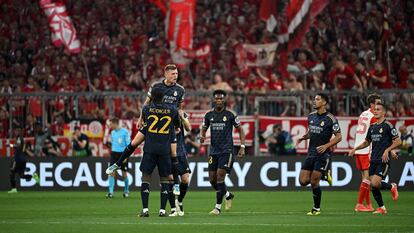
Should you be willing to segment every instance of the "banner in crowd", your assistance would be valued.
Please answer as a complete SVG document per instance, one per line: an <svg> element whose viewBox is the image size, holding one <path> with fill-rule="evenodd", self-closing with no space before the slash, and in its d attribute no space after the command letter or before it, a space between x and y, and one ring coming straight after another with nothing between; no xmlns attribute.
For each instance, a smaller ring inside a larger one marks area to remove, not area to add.
<svg viewBox="0 0 414 233"><path fill-rule="evenodd" d="M247 67L257 67L268 66L272 65L275 56L278 43L269 43L267 44L245 44L236 46L235 50L237 63L240 69L243 70Z"/></svg>
<svg viewBox="0 0 414 233"><path fill-rule="evenodd" d="M109 156L110 150L105 144L109 136L109 122L107 121L105 125L98 121L74 121L65 126L64 136L53 136L60 146L60 151L63 156L72 156L72 137L74 126L79 125L82 132L88 135L90 139L90 144L93 156L104 157ZM274 124L281 124L283 130L287 131L292 137L294 145L299 138L307 132L307 118L303 117L280 117L258 116L259 125L258 134L263 138L270 136ZM335 149L335 153L347 153L354 146L356 130L357 130L358 118L354 117L337 117L341 129L342 141L338 143ZM255 116L240 116L241 123L246 135L246 146L253 146L255 131ZM387 118L396 128L400 135L399 128L402 125L407 126L408 132L414 132L414 117L408 117L404 118ZM196 110L193 111L188 111L190 121L193 128L201 128L202 122L206 111ZM13 142L13 140L5 139L0 139L0 157L10 157L13 153L13 149L5 145ZM308 140L297 145L296 149L299 154L307 153L308 145ZM130 132L135 123L130 120L121 120L121 125L129 130ZM234 129L233 134L233 140L235 145L240 145L238 130ZM260 146L260 150L263 154L268 152L267 146L265 142L261 141ZM140 156L142 151L142 144L135 152L134 156ZM207 131L207 138L205 145L210 143L210 131ZM33 145L35 138L27 138L25 139Z"/></svg>
<svg viewBox="0 0 414 233"><path fill-rule="evenodd" d="M64 4L60 2L51 2L51 0L40 0L40 6L43 10L45 14L48 18L49 27L51 32L52 43L56 46L64 45L71 53L79 53L81 50L81 45L79 40L77 37L76 30L67 12Z"/></svg>
<svg viewBox="0 0 414 233"><path fill-rule="evenodd" d="M100 190L105 193L108 185L108 176L104 173L108 165L108 159L98 158L33 158L26 165L28 174L38 173L41 183L37 185L33 179L28 181L20 179L19 190L65 190ZM257 190L267 191L290 190L305 190L309 192L309 188L301 187L298 179L304 156L283 156L279 157L247 157L234 163L232 172L225 181L230 190L244 190L248 191ZM354 159L343 156L333 156L332 169L333 186L329 187L325 181L320 183L324 190L358 190L360 183L360 173L355 167ZM400 190L414 190L414 163L410 157L403 157L398 160L392 161L388 180L397 183ZM208 179L208 167L207 158L189 158L189 165L192 172L190 176L190 191L204 190L213 192ZM141 184L140 158L130 158L128 165L128 174L131 190L138 195ZM0 182L0 190L6 190L10 188L8 181L8 172L1 172L0 179L5 182ZM1 158L0 163L0 170L5 171L9 170L10 159ZM155 174L150 182L153 190L159 190L159 179ZM122 193L123 180L118 175L116 192ZM154 174L158 173L155 169Z"/></svg>

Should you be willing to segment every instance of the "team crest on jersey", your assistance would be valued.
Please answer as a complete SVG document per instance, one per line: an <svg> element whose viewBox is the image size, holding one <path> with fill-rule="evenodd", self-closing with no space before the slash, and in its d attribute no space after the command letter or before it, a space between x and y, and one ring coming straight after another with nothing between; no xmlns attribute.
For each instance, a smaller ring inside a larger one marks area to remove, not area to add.
<svg viewBox="0 0 414 233"><path fill-rule="evenodd" d="M309 122L311 123L312 124L313 124L313 120Z"/></svg>
<svg viewBox="0 0 414 233"><path fill-rule="evenodd" d="M178 95L177 91L174 91L173 95L176 96Z"/></svg>
<svg viewBox="0 0 414 233"><path fill-rule="evenodd" d="M320 126L324 126L324 122L323 120L320 124Z"/></svg>
<svg viewBox="0 0 414 233"><path fill-rule="evenodd" d="M225 115L223 118L223 121L227 121L227 117Z"/></svg>
<svg viewBox="0 0 414 233"><path fill-rule="evenodd" d="M383 131L382 127L381 129L380 127L379 133L382 133Z"/></svg>

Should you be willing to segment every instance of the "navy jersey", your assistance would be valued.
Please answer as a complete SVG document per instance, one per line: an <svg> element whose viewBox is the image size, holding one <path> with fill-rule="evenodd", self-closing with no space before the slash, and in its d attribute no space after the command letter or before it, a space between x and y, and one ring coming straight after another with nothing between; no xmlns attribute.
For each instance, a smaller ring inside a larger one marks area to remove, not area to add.
<svg viewBox="0 0 414 233"><path fill-rule="evenodd" d="M185 90L183 86L182 86L177 83L175 85L169 86L168 86L164 83L165 79L164 79L157 81L152 84L148 92L148 95L151 99L151 93L152 89L156 87L161 89L162 90L164 94L164 98L163 102L172 106L177 107L183 102L185 94Z"/></svg>
<svg viewBox="0 0 414 233"><path fill-rule="evenodd" d="M230 110L225 109L219 113L213 109L205 114L202 129L207 130L211 126L210 133L211 131L211 141L210 154L212 155L226 153L233 153L233 127L239 127L241 124L239 119L236 113Z"/></svg>
<svg viewBox="0 0 414 233"><path fill-rule="evenodd" d="M16 138L14 150L14 159L16 162L17 163L23 163L27 161L25 153L26 143L25 145L24 138L20 136Z"/></svg>
<svg viewBox="0 0 414 233"><path fill-rule="evenodd" d="M309 131L308 131L310 142L309 140L308 156L313 157L322 156L318 153L316 147L329 143L330 140L333 134L340 133L340 127L336 118L330 113L326 112L320 115L316 111L309 114L308 119L308 123ZM329 149L324 152L323 156L329 157L330 153Z"/></svg>
<svg viewBox="0 0 414 233"><path fill-rule="evenodd" d="M171 143L176 142L175 131L174 126L179 126L178 110L174 107L171 106L164 103L161 104L151 103L145 106L142 111L144 121L145 141L143 150L147 153L156 154L162 155L171 153Z"/></svg>
<svg viewBox="0 0 414 233"><path fill-rule="evenodd" d="M382 160L382 156L385 150L390 146L391 146L393 140L399 137L397 131L394 127L389 121L385 120L380 124L376 123L371 125L368 130L367 134L366 139L368 142L372 142L372 149L371 156L370 160L373 162L381 162Z"/></svg>
<svg viewBox="0 0 414 233"><path fill-rule="evenodd" d="M176 135L177 143L177 156L186 156L185 138L184 131L184 127L182 126L179 128L181 129L179 134Z"/></svg>

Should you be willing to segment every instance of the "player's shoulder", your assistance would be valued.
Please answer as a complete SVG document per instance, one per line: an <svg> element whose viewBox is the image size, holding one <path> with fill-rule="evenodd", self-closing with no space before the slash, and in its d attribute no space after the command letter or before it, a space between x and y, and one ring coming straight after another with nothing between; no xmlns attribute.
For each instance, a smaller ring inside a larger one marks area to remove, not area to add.
<svg viewBox="0 0 414 233"><path fill-rule="evenodd" d="M185 88L181 85L179 83L175 83L177 84L175 85L177 89L179 89L183 91L184 92L185 92Z"/></svg>
<svg viewBox="0 0 414 233"><path fill-rule="evenodd" d="M158 85L163 85L163 83L164 79L162 78L160 79L159 79L155 81L151 84L151 87L160 86Z"/></svg>
<svg viewBox="0 0 414 233"><path fill-rule="evenodd" d="M333 113L327 112L326 116L333 122L336 122L337 121L336 117L332 114Z"/></svg>
<svg viewBox="0 0 414 233"><path fill-rule="evenodd" d="M234 117L237 117L238 115L234 110L230 109L225 108L227 109L225 110Z"/></svg>
<svg viewBox="0 0 414 233"><path fill-rule="evenodd" d="M314 111L310 113L309 112L308 117L312 117L317 115L317 111Z"/></svg>
<svg viewBox="0 0 414 233"><path fill-rule="evenodd" d="M383 124L387 125L390 129L394 128L393 124L389 121L388 120L384 120Z"/></svg>
<svg viewBox="0 0 414 233"><path fill-rule="evenodd" d="M204 115L206 116L214 113L214 108L211 109L206 111Z"/></svg>

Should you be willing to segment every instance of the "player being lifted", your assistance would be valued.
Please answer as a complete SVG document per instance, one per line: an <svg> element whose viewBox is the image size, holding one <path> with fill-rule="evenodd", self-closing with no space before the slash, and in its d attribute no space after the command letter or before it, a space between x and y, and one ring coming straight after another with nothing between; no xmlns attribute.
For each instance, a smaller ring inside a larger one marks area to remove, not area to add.
<svg viewBox="0 0 414 233"><path fill-rule="evenodd" d="M360 189L358 198L358 202L354 209L359 212L373 211L372 205L370 199L370 184L368 172L370 161L369 157L370 151L370 147L365 148L357 151L354 155L357 169L361 171L362 181L360 185ZM370 108L363 112L359 116L357 129L355 137L355 147L359 145L364 142L368 131L369 126L376 122L376 118L374 116L374 110L375 104L381 102L381 97L376 94L372 94L367 97L367 101L370 106ZM366 206L364 206L364 199L366 202Z"/></svg>
<svg viewBox="0 0 414 233"><path fill-rule="evenodd" d="M206 136L206 131L210 126L211 138L211 144L208 161L209 179L212 186L216 191L216 204L214 209L209 213L212 215L219 215L221 211L221 205L224 196L226 200L225 210L229 210L231 207L234 194L228 192L225 183L226 174L231 172L234 159L233 156L233 149L234 149L232 132L234 126L239 132L241 144L237 157L242 158L245 154L245 135L239 119L235 112L225 108L225 102L226 92L222 90L217 90L213 92L214 104L214 108L205 114L201 133L200 142L204 143Z"/></svg>
<svg viewBox="0 0 414 233"><path fill-rule="evenodd" d="M177 109L163 102L163 91L159 88L153 88L152 103L143 107L142 118L144 121L144 130L146 142L143 149L144 152L140 167L142 174L141 196L143 208L140 217L149 217L148 203L149 199L150 179L155 166L157 166L159 172L161 187L161 204L159 214L160 217L166 217L165 209L169 196L172 191L172 186L170 185L173 181L172 172L172 162L176 161L176 142L175 127L179 127L179 118Z"/></svg>
<svg viewBox="0 0 414 233"><path fill-rule="evenodd" d="M392 198L395 202L398 198L397 184L395 183L390 184L382 181L387 176L390 167L389 158L391 151L401 145L401 141L398 135L397 131L391 123L385 119L386 107L381 103L376 103L374 111L374 115L377 121L369 127L366 137L364 142L353 149L349 152L349 156L353 156L357 150L363 149L367 147L372 143L372 149L369 168L369 176L373 195L379 207L372 213L377 214L386 214L387 212L381 194L380 189L390 190L391 192Z"/></svg>
<svg viewBox="0 0 414 233"><path fill-rule="evenodd" d="M328 103L328 96L322 93L320 93L315 96L313 103L313 107L316 111L309 114L308 119L308 132L297 141L299 143L304 140L310 139L308 151L308 155L303 164L300 173L299 181L302 186L306 186L311 183L313 195L314 205L311 211L306 215L320 215L320 209L322 191L320 187L320 182L321 178L327 170L330 162L332 152L330 148L334 146L341 141L342 137L341 138L340 128L337 120L331 113L327 112L326 107ZM333 133L335 137L330 141Z"/></svg>

